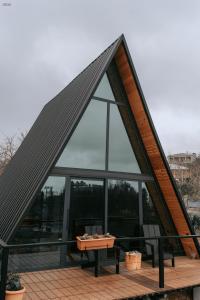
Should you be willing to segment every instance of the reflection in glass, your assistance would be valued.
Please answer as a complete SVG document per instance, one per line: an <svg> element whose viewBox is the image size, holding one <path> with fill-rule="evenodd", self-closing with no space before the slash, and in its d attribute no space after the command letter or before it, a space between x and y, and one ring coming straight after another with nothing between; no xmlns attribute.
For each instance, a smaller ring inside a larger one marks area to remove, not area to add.
<svg viewBox="0 0 200 300"><path fill-rule="evenodd" d="M83 116L73 134L56 165L58 167L72 167L76 168L99 169L105 169L105 160L106 138L106 116L107 108L106 103L94 100L92 100L86 110Z"/></svg>
<svg viewBox="0 0 200 300"><path fill-rule="evenodd" d="M99 85L96 90L94 96L102 98L109 100L115 101L115 97L114 97L108 78L106 73L101 80Z"/></svg>
<svg viewBox="0 0 200 300"><path fill-rule="evenodd" d="M143 210L143 220L144 224L160 224L160 220L158 215L156 211L152 200L146 185L145 183L142 183L142 192ZM154 183L149 183L147 184L151 185Z"/></svg>
<svg viewBox="0 0 200 300"><path fill-rule="evenodd" d="M23 222L19 227L15 235L14 242L21 243L49 241L55 241L62 237L63 216L64 204L65 182L65 177L56 177L50 176L37 196L35 200L33 205L30 210L27 214Z"/></svg>
<svg viewBox="0 0 200 300"><path fill-rule="evenodd" d="M109 180L108 183L108 231L112 234L119 236L134 236L138 234L139 218L139 202L138 183L136 182L121 180Z"/></svg>
<svg viewBox="0 0 200 300"><path fill-rule="evenodd" d="M137 162L136 158L131 145L125 128L120 114L117 105L110 105L110 130L109 153L109 170L114 171L118 171L134 173L141 173L140 169Z"/></svg>
<svg viewBox="0 0 200 300"><path fill-rule="evenodd" d="M104 192L104 182L102 181L93 180L73 179L71 182L71 192L70 203L69 218L68 239L75 239L76 237L85 233L92 234L96 233L98 227L98 233L102 233L104 230L104 213L105 209ZM80 259L88 261L94 260L93 250L86 253L82 253L82 258L80 255L80 251L77 251L77 247L73 246L68 246L67 258L69 263L73 264L80 261Z"/></svg>
<svg viewBox="0 0 200 300"><path fill-rule="evenodd" d="M74 239L77 235L81 235L85 233L85 226L94 226L98 225L103 227L104 223L104 185L103 181L87 180L77 179L71 180L71 193L70 204L69 227L69 235L70 239Z"/></svg>

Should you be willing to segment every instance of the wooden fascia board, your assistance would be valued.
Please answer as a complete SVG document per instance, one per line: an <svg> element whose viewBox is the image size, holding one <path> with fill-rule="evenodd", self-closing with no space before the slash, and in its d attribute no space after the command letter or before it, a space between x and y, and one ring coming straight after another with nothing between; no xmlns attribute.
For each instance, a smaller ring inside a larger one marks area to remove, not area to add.
<svg viewBox="0 0 200 300"><path fill-rule="evenodd" d="M141 98L129 61L123 42L119 47L115 57L116 64L125 89L129 103L139 131L145 148L147 153L155 175L159 184L170 213L174 223L177 231L179 235L184 235L191 234L191 231L189 227L178 198L176 194L170 177L165 166L158 143L153 132L148 116L147 116L143 101ZM199 256L198 251L194 242L193 239L182 239L181 241L186 254L190 256Z"/></svg>

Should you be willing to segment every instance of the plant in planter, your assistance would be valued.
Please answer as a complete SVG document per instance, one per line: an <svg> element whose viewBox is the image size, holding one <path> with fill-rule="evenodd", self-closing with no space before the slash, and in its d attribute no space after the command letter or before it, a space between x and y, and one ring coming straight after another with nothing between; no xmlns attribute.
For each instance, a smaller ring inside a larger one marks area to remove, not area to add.
<svg viewBox="0 0 200 300"><path fill-rule="evenodd" d="M14 273L12 273L8 274L8 275L6 287L6 300L22 300L24 295L25 289L26 288L22 287L20 280L20 276L18 274Z"/></svg>
<svg viewBox="0 0 200 300"><path fill-rule="evenodd" d="M76 237L77 241L77 248L82 251L89 250L94 250L108 248L112 248L114 244L115 237L111 235L108 233L109 234L101 235L96 234L92 235L85 234L82 236L78 236Z"/></svg>

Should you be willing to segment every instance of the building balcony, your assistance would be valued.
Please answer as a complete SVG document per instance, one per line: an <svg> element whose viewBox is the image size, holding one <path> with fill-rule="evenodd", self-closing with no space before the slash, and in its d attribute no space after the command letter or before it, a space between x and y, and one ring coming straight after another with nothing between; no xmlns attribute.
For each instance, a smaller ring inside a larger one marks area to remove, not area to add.
<svg viewBox="0 0 200 300"><path fill-rule="evenodd" d="M83 270L79 267L59 269L35 272L21 273L22 283L26 288L26 292L24 300L43 299L65 299L74 300L79 299L86 300L91 299L95 300L120 299L142 299L146 296L151 297L145 299L156 299L152 297L157 296L157 299L161 299L164 295L171 294L183 295L191 293L189 288L200 285L200 260L193 260L184 256L176 258L176 267L172 268L166 261L165 268L165 288L159 288L159 268L151 268L151 264L143 262L141 270L129 271L126 270L122 261L120 268L120 274L115 274L114 266L104 267L100 276L96 278L92 269ZM184 297L178 299L185 299Z"/></svg>

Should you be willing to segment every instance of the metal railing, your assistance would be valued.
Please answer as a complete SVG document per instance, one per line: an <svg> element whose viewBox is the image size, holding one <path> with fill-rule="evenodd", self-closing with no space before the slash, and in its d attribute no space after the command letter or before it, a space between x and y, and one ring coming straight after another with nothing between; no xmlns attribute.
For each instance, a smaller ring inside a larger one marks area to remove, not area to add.
<svg viewBox="0 0 200 300"><path fill-rule="evenodd" d="M35 247L40 246L38 247L47 246L61 246L76 245L76 240L66 241L44 242L39 243L17 244L8 244L1 240L0 241L0 247L2 248L1 265L1 272L0 295L0 299L4 300L5 298L6 283L7 279L8 267L9 253L11 249L17 249L27 247L32 248L30 247ZM198 242L197 238L200 238L200 235L180 235L178 236L168 236L146 237L127 237L117 238L115 239L115 243L119 245L119 243L125 241L129 242L132 241L136 241L157 240L158 244L159 272L159 286L160 288L164 288L164 241L170 239L185 239L192 238L197 244Z"/></svg>

